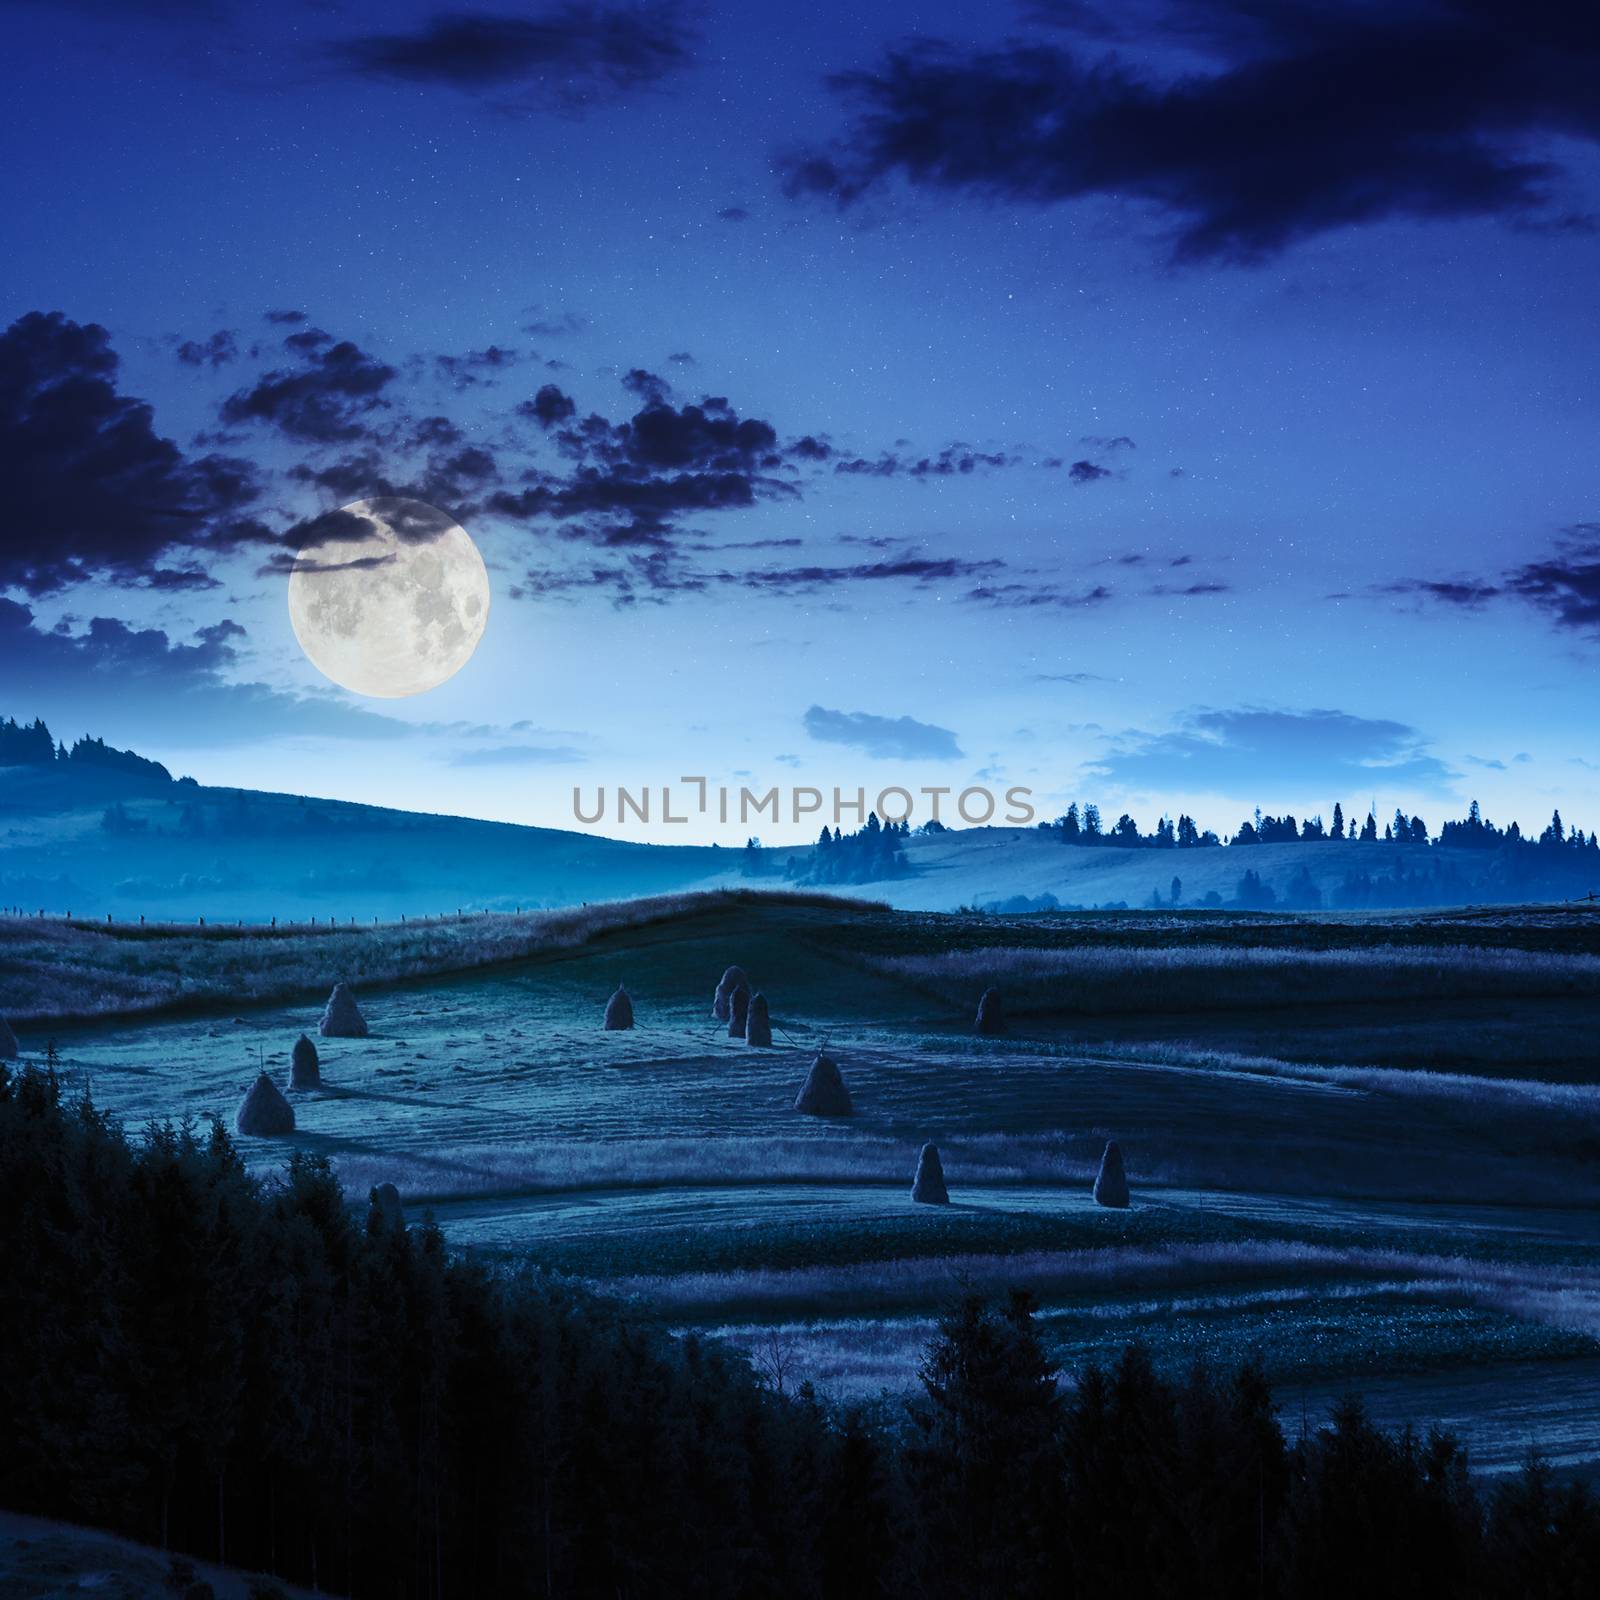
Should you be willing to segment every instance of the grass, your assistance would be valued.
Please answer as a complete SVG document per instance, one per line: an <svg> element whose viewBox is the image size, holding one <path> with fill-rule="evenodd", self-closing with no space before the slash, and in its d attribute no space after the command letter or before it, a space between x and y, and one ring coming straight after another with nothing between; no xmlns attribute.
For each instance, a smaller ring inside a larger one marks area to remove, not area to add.
<svg viewBox="0 0 1600 1600"><path fill-rule="evenodd" d="M365 988L478 969L581 947L603 936L721 912L765 905L824 909L845 916L884 909L872 903L785 891L716 890L619 901L521 915L487 914L366 926L233 927L165 924L138 926L16 918L0 918L0 1011L23 1023L145 1013L183 1006L200 1008L277 1000L329 989L336 978L352 979Z"/></svg>
<svg viewBox="0 0 1600 1600"><path fill-rule="evenodd" d="M1087 947L1051 950L1000 946L917 955L871 957L872 969L911 983L950 1005L970 1003L988 986L1000 987L1009 1012L1066 1012L1084 1015L1304 1007L1310 1005L1558 996L1600 997L1600 957L1452 947L1381 946L1356 950L1295 950L1177 944L1152 948Z"/></svg>
<svg viewBox="0 0 1600 1600"><path fill-rule="evenodd" d="M345 960L355 964L371 1038L322 1041L324 1090L292 1095L299 1124L292 1141L242 1140L243 1157L257 1171L279 1168L293 1147L328 1156L354 1196L395 1181L413 1221L432 1208L451 1243L501 1260L528 1257L654 1306L661 1319L752 1341L797 1329L814 1378L835 1393L867 1394L912 1372L921 1328L960 1285L1033 1287L1061 1349L1083 1352L1143 1330L1167 1340L1174 1360L1266 1340L1288 1371L1298 1325L1310 1343L1299 1371L1354 1375L1461 1365L1484 1382L1472 1405L1489 1410L1487 1373L1537 1359L1546 1378L1600 1335L1600 1080L1591 1048L1600 1000L1594 956L1457 948L1437 918L1371 919L1369 947L1243 947L1227 941L1250 924L1271 940L1305 931L1286 919L1182 918L1077 919L1042 933L1015 919L907 916L821 898L727 893L377 930L120 930L0 925L0 969L22 939L55 940L81 973L143 974L185 997L165 1015L18 1029L31 1056L53 1035L66 1071L133 1127L161 1117L230 1115L261 1064L280 1076ZM1134 1008L1024 1021L1002 1040L970 1035L977 988L998 948L1007 1000L1032 981L1050 996L1065 971L1098 1002ZM772 1000L779 1047L753 1051L709 1021L714 982L736 960ZM1368 1056L1346 1059L1341 1019L1373 1029L1384 1014L1451 1045L1464 1071L1403 1070L1375 1031ZM821 1038L840 1062L858 1114L837 1124L796 1115L791 1102ZM1087 1191L1106 1137L1121 1141L1136 1201L1126 1213L1094 1207ZM919 1143L940 1144L955 1205L914 1207L907 1193ZM601 1011L620 979L634 998L638 1027L604 1034ZM1259 1013L1255 1036L1296 1052L1236 1047L1236 1024ZM1178 1011L1196 992L1223 998L1231 1010ZM1317 938L1347 938L1355 919L1314 927ZM1010 932L1078 943L1007 946ZM1600 1407L1573 1435L1600 1442ZM1495 1028L1470 1037L1465 1019L1486 1013ZM1513 925L1542 928L1546 914L1528 910Z"/></svg>
<svg viewBox="0 0 1600 1600"><path fill-rule="evenodd" d="M1475 1304L1437 1285L1379 1283L1318 1290L1316 1299L1262 1292L1170 1298L1159 1302L1048 1309L1038 1321L1046 1353L1070 1376L1094 1364L1111 1365L1130 1342L1144 1343L1158 1370L1179 1381L1198 1360L1225 1372L1252 1358L1261 1360L1269 1382L1281 1391L1318 1383L1357 1384L1359 1380L1600 1357L1600 1341L1586 1333L1532 1323L1502 1310ZM831 1393L861 1397L914 1384L917 1356L934 1329L932 1318L925 1315L884 1321L820 1319L779 1322L732 1322L718 1329L719 1336L747 1352L760 1370L784 1363L791 1384L807 1378Z"/></svg>

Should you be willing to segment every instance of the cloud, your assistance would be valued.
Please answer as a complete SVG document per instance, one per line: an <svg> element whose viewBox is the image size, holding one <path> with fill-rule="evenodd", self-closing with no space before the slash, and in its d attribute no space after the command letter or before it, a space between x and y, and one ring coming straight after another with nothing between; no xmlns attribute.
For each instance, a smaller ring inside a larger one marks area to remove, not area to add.
<svg viewBox="0 0 1600 1600"><path fill-rule="evenodd" d="M1131 733L1086 770L1128 789L1214 792L1267 799L1317 792L1333 799L1363 800L1380 789L1445 793L1454 773L1426 750L1426 741L1416 729L1396 721L1363 718L1338 710L1285 711L1256 708L1195 711L1175 731L1162 734Z"/></svg>
<svg viewBox="0 0 1600 1600"><path fill-rule="evenodd" d="M1082 591L1064 590L1054 585L1019 580L1002 584L984 584L971 589L965 597L969 601L1000 608L1075 610L1101 605L1113 599L1113 591L1105 585L1097 585Z"/></svg>
<svg viewBox="0 0 1600 1600"><path fill-rule="evenodd" d="M804 713L803 724L808 734L819 742L844 745L859 749L876 759L935 760L961 759L963 754L954 733L945 728L919 722L907 716L888 718L867 713L832 710L814 704Z"/></svg>
<svg viewBox="0 0 1600 1600"><path fill-rule="evenodd" d="M857 457L837 460L834 469L836 474L886 478L901 477L920 479L970 475L983 469L998 469L1018 464L1019 458L1001 451L985 452L956 442L944 448L937 456L908 459L887 452L871 460ZM819 459L832 452L809 435L796 442L795 451L804 458Z"/></svg>
<svg viewBox="0 0 1600 1600"><path fill-rule="evenodd" d="M1067 475L1074 485L1086 485L1112 476L1111 470L1086 459L1081 459L1072 463Z"/></svg>
<svg viewBox="0 0 1600 1600"><path fill-rule="evenodd" d="M539 746L520 744L493 746L463 751L452 757L449 764L456 767L528 766L565 765L584 760L581 751L565 746Z"/></svg>
<svg viewBox="0 0 1600 1600"><path fill-rule="evenodd" d="M657 405L664 405L671 393L671 384L656 374L642 368L633 368L624 375L622 381L623 387L646 402Z"/></svg>
<svg viewBox="0 0 1600 1600"><path fill-rule="evenodd" d="M719 209L717 215L720 220L730 223L739 223L749 220L751 214L749 210L742 206L735 205Z"/></svg>
<svg viewBox="0 0 1600 1600"><path fill-rule="evenodd" d="M1493 601L1507 600L1527 605L1548 618L1557 628L1600 640L1600 523L1581 523L1565 529L1548 556L1510 569L1494 578L1412 579L1376 587L1374 593L1413 596L1463 610L1480 612Z"/></svg>
<svg viewBox="0 0 1600 1600"><path fill-rule="evenodd" d="M15 709L65 723L69 730L102 729L109 707L115 707L118 739L221 746L287 736L390 738L410 733L409 724L324 697L291 694L257 682L233 682L245 629L229 619L198 629L188 641L176 640L159 628L136 628L116 618L95 617L80 631L42 630L28 605L0 597L0 683Z"/></svg>
<svg viewBox="0 0 1600 1600"><path fill-rule="evenodd" d="M722 575L723 582L779 594L790 594L858 583L908 581L918 586L970 577L1003 568L1004 563L997 559L965 560L951 557L939 558L910 556L876 562L763 569Z"/></svg>
<svg viewBox="0 0 1600 1600"><path fill-rule="evenodd" d="M558 448L576 464L563 474L528 472L523 489L496 491L485 504L497 514L522 521L548 517L566 525L564 531L603 545L652 544L666 540L679 518L687 514L746 508L763 499L798 496L796 485L774 474L786 464L774 427L763 419L741 418L723 397L714 396L680 407L653 398L627 422L615 424L596 414L574 420L575 405L554 386L546 386L534 400L518 408L552 434ZM634 387L650 393L652 375L636 368Z"/></svg>
<svg viewBox="0 0 1600 1600"><path fill-rule="evenodd" d="M572 418L577 410L575 401L554 384L546 384L539 389L533 400L520 403L516 409L518 414L535 420L545 429Z"/></svg>
<svg viewBox="0 0 1600 1600"><path fill-rule="evenodd" d="M1591 7L1551 0L1520 12L1477 0L1393 0L1392 4L1331 7L1304 0L1268 7L1251 0L1219 0L1211 6L1138 6L1134 44L1171 69L1139 68L1107 52L1092 7L1057 7L1070 43L1023 42L977 52L930 40L890 51L874 66L829 80L852 114L838 148L801 150L783 160L790 195L821 194L847 206L896 176L919 188L1043 206L1094 195L1147 202L1171 224L1177 260L1259 261L1319 232L1396 217L1422 219L1495 216L1530 222L1549 214L1560 139L1592 144L1600 138L1600 103L1592 90L1600 58L1600 26Z"/></svg>
<svg viewBox="0 0 1600 1600"><path fill-rule="evenodd" d="M481 350L465 352L459 355L440 354L434 358L435 371L457 390L491 385L498 375L513 368L522 358L519 352L492 344Z"/></svg>
<svg viewBox="0 0 1600 1600"><path fill-rule="evenodd" d="M236 337L230 330L222 329L214 332L204 341L187 340L178 344L175 353L178 360L185 365L217 369L237 359L238 349Z"/></svg>
<svg viewBox="0 0 1600 1600"><path fill-rule="evenodd" d="M465 93L510 95L514 101L577 108L613 99L656 84L689 64L695 36L678 5L666 3L620 6L574 3L549 7L528 16L466 11L438 14L414 30L354 36L332 45L325 54L336 67L365 78L451 88Z"/></svg>
<svg viewBox="0 0 1600 1600"><path fill-rule="evenodd" d="M572 336L585 331L589 325L587 318L570 311L552 312L541 306L536 305L527 308L526 314L531 318L524 326L524 331L532 337L543 338Z"/></svg>
<svg viewBox="0 0 1600 1600"><path fill-rule="evenodd" d="M1545 614L1559 627L1600 639L1600 525L1590 525L1575 531L1550 557L1514 569L1505 580L1508 592Z"/></svg>
<svg viewBox="0 0 1600 1600"><path fill-rule="evenodd" d="M177 550L227 549L256 535L238 516L259 494L257 474L248 462L219 455L187 456L175 443L155 433L150 405L118 391L119 360L103 326L74 323L60 313L32 312L0 333L0 477L8 486L7 529L0 546L0 587L16 587L36 596L98 574L134 583L149 578L161 557Z"/></svg>
<svg viewBox="0 0 1600 1600"><path fill-rule="evenodd" d="M299 361L293 366L272 370L225 400L221 412L224 422L234 424L262 422L303 443L326 443L352 440L369 432L371 413L385 405L384 392L398 375L394 368L362 351L351 340L337 341L319 329L309 329L287 336L285 346Z"/></svg>

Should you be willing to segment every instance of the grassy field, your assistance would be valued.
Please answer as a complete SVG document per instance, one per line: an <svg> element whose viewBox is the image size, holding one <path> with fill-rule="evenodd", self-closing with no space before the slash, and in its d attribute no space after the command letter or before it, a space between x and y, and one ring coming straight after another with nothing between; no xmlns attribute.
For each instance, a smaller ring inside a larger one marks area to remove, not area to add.
<svg viewBox="0 0 1600 1600"><path fill-rule="evenodd" d="M367 932L208 939L184 969L175 935L149 940L190 1010L18 1027L29 1055L53 1036L64 1066L127 1121L231 1114L260 1064L286 1082L289 1047L315 1023L332 976L355 980L373 1032L367 1040L322 1040L324 1090L293 1094L299 1128L291 1140L243 1140L251 1165L273 1170L294 1146L327 1154L354 1190L393 1180L414 1219L429 1211L459 1247L577 1274L665 1320L732 1339L776 1380L861 1399L914 1383L917 1350L938 1310L963 1286L1033 1288L1052 1348L1070 1369L1143 1337L1166 1366L1259 1352L1287 1396L1377 1384L1400 1415L1410 1394L1433 1393L1467 1415L1486 1460L1506 1460L1547 1429L1564 1460L1600 1460L1600 1399L1573 1407L1570 1376L1600 1361L1600 924L1536 910L1486 921L1478 945L1458 937L1472 919L1433 919L1433 940L1371 939L1368 919L1322 921L1309 948L1292 920L1265 925L1283 942L1259 955L1237 945L1251 918L1093 920L1119 938L1082 945L1083 919L944 918L949 954L934 950L938 921L825 901L724 896L530 920L514 937L443 950ZM752 1050L710 1019L712 988L735 960L772 1002L776 1047ZM798 1116L791 1102L821 1041L841 1063L858 1114L838 1123ZM1096 1207L1088 1191L1106 1138L1122 1144L1135 1196L1126 1212ZM954 1204L914 1206L907 1195L918 1146L940 1144ZM1016 1001L1008 1037L977 1040L969 1030L978 988L994 980ZM602 1033L604 1000L620 980L634 997L637 1029ZM1427 1070L1384 1041L1448 1040L1449 1071ZM403 962L460 959L492 961L476 970L407 976ZM240 987L208 991L222 961L238 959ZM1058 983L1105 1008L1060 1012ZM1542 954L1521 945L1550 931L1564 943ZM332 937L348 964L329 971Z"/></svg>

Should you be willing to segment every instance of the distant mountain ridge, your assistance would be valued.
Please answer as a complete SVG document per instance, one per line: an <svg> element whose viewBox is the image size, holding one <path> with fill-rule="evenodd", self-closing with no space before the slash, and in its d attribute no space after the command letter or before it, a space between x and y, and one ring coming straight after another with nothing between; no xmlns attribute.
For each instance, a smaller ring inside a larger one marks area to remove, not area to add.
<svg viewBox="0 0 1600 1600"><path fill-rule="evenodd" d="M1600 844L1576 831L1529 840L1471 816L1430 842L1422 826L1390 839L1289 830L1289 818L1250 823L1231 843L1165 822L1152 836L1114 827L1090 844L1076 841L1059 825L895 833L894 839L799 846L735 848L642 843L565 830L447 817L301 795L206 787L140 755L85 737L67 750L42 722L0 721L0 910L127 922L167 920L368 922L478 910L542 908L741 884L807 883L880 899L903 909L1027 911L1118 909L1360 910L1579 898L1600 890Z"/></svg>

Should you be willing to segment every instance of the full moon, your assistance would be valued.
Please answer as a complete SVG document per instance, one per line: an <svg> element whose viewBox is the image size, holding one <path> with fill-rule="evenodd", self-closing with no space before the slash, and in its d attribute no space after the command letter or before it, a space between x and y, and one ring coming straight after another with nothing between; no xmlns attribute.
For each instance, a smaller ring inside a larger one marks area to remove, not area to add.
<svg viewBox="0 0 1600 1600"><path fill-rule="evenodd" d="M288 606L294 633L310 661L333 682L362 695L397 699L437 688L456 673L473 654L487 623L491 595L485 565L473 540L450 516L420 501L384 497L356 501L342 508L350 530L340 537L307 545L299 552L288 580Z"/></svg>

